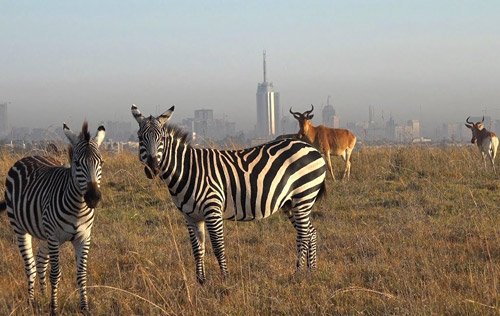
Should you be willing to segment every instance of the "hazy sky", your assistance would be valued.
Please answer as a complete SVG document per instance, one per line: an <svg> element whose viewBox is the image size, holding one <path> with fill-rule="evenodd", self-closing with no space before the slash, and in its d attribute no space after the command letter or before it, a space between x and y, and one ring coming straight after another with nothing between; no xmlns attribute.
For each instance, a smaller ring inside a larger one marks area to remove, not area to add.
<svg viewBox="0 0 500 316"><path fill-rule="evenodd" d="M380 116L383 110L387 119L390 112L398 120L419 118L421 108L424 120L443 121L460 121L469 115L489 114L500 119L500 1L438 1L203 1L0 1L0 101L10 101L9 114L13 125L44 127L64 121L79 125L86 117L94 127L98 120L131 120L130 105L135 102L146 115L176 105L175 118L190 117L196 108L213 108L217 118L224 114L244 129L251 129L255 123L255 95L258 82L262 82L262 50L267 50L268 78L280 93L283 111L306 109L311 102L320 109L329 94L342 120L367 120L369 105L374 105Z"/></svg>

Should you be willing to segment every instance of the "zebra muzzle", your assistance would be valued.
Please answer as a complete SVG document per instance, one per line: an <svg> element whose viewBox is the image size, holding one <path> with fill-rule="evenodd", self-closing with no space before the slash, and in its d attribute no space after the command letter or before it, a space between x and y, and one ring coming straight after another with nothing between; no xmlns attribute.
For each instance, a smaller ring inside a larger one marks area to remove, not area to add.
<svg viewBox="0 0 500 316"><path fill-rule="evenodd" d="M152 179L158 174L154 172L150 167L146 165L144 168L145 175L146 175L148 179Z"/></svg>
<svg viewBox="0 0 500 316"><path fill-rule="evenodd" d="M101 199L101 193L96 183L88 183L87 186L87 190L84 195L84 199L86 203L89 208L96 208L99 203Z"/></svg>
<svg viewBox="0 0 500 316"><path fill-rule="evenodd" d="M150 156L148 159L144 169L144 171L146 175L149 179L152 179L157 176L159 172L159 168L157 160Z"/></svg>

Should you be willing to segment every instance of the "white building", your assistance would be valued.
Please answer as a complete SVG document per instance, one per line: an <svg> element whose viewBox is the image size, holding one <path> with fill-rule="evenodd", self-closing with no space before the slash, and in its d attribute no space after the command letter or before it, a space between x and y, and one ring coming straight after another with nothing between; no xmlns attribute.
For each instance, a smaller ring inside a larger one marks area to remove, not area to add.
<svg viewBox="0 0 500 316"><path fill-rule="evenodd" d="M280 110L279 93L274 91L274 87L272 82L267 82L266 73L266 54L264 50L263 59L263 82L258 84L256 96L257 110L257 116L256 133L258 137L270 139L279 134L281 130L280 125Z"/></svg>

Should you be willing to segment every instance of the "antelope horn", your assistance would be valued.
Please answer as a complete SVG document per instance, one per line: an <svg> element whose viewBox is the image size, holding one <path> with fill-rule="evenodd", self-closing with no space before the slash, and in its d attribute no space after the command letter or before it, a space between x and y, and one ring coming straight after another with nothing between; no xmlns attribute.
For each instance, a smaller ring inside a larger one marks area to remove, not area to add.
<svg viewBox="0 0 500 316"><path fill-rule="evenodd" d="M289 110L291 114L295 117L296 117L296 118L301 116L301 113L297 112L293 112L292 109L292 107L290 107L290 110Z"/></svg>
<svg viewBox="0 0 500 316"><path fill-rule="evenodd" d="M471 124L472 124L474 123L469 121L470 117L470 116L466 119L466 123Z"/></svg>
<svg viewBox="0 0 500 316"><path fill-rule="evenodd" d="M311 103L311 110L305 111L303 114L306 116L310 115L313 110L314 110L314 107Z"/></svg>
<svg viewBox="0 0 500 316"><path fill-rule="evenodd" d="M484 116L483 114L482 121L483 123L484 121Z"/></svg>

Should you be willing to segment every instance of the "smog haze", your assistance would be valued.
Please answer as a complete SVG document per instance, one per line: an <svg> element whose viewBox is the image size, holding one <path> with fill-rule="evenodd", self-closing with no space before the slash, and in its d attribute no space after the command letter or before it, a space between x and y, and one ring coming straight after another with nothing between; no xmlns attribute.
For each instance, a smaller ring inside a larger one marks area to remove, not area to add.
<svg viewBox="0 0 500 316"><path fill-rule="evenodd" d="M427 124L437 124L442 121L463 121L467 116L485 114L500 119L500 65L498 61L500 26L500 2L495 1L216 1L197 2L193 1L95 1L75 2L1 1L0 6L0 102L9 102L10 125L43 127L64 122L77 125L87 118L93 126L105 120L131 121L130 104L139 104L145 114L155 114L176 105L174 120L193 116L194 109L211 108L218 117L225 116L243 130L250 130L255 126L257 84L262 81L262 51L267 51L267 77L280 93L282 111L286 114L289 108L308 110L310 103L322 107L328 95L342 122L367 120L369 106L375 106L378 115L392 116L401 120L419 118Z"/></svg>

